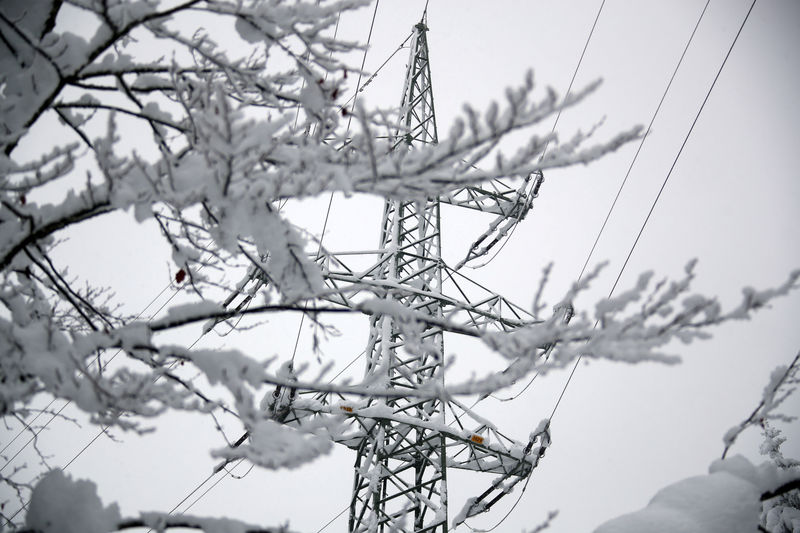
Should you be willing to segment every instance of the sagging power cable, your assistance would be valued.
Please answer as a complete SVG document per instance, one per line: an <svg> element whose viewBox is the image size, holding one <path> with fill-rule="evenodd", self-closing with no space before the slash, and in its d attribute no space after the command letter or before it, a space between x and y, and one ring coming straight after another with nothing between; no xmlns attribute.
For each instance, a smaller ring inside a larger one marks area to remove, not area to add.
<svg viewBox="0 0 800 533"><path fill-rule="evenodd" d="M656 196L651 205L647 215L638 232L635 240L629 251L609 293L608 298L612 296L633 253L675 168L682 153L716 84L747 21L757 1L753 0L721 64L685 137ZM581 360L583 354L580 354L576 361L553 409L551 416L556 412Z"/></svg>

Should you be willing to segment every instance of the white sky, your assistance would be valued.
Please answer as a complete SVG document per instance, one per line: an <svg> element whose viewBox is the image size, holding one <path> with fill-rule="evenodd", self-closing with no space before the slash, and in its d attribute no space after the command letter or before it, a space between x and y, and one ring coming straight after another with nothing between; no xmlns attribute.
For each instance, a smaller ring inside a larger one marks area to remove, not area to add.
<svg viewBox="0 0 800 533"><path fill-rule="evenodd" d="M692 347L674 346L685 362L676 367L598 363L580 366L552 423L553 443L520 503L498 531L519 531L539 523L551 509L561 510L552 532L589 531L606 519L642 507L661 486L703 472L721 453L723 432L750 414L773 367L789 361L800 347L800 294L794 294L761 313L755 320L718 329L714 339ZM695 290L718 296L724 305L735 305L742 286L776 286L800 261L799 105L796 96L800 80L800 5L795 1L758 2L675 168L620 282L627 288L644 269L675 277L690 258L700 257ZM550 2L430 0L429 39L437 118L442 138L464 102L483 107L532 68L539 83L565 93L601 1ZM601 76L605 82L589 100L562 115L558 129L564 138L605 118L600 138L650 119L705 2L625 2L607 0L577 76L576 89ZM494 262L469 274L524 306L529 306L543 266L552 260L555 265L546 298L553 304L578 274L636 150L634 144L592 165L548 173L535 207ZM591 295L594 300L607 294L748 8L749 1L712 1L591 261L611 262ZM116 433L122 443L101 437L68 468L73 476L95 478L105 501L119 500L123 511L169 510L212 471L207 449L223 445L208 422L197 417L172 417L157 433L142 439ZM349 504L354 452L341 448L299 471L254 471L242 480L225 479L190 510L193 514L232 515L266 525L288 521L294 529L314 532ZM167 254L162 255L151 228L133 232L119 216L119 228L88 224L71 235L62 257L114 286L133 311L141 309L168 281ZM567 374L550 374L513 402L485 401L480 412L521 441L552 409ZM380 201L335 199L325 245L335 250L374 247L377 242ZM379 7L366 67L371 72L401 43L421 14L424 1L384 2ZM294 343L297 318L276 319L240 339L204 339L205 346L235 344L287 358ZM452 265L490 220L476 213L443 208L445 259ZM53 466L63 465L97 434L96 429L55 422L40 440ZM367 104L388 107L398 105L407 52L402 50L363 94ZM343 319L342 336L324 347L324 352L342 367L366 345L366 319ZM492 477L450 471L451 518L466 499L483 491ZM446 338L445 350L457 356L456 377L485 366L486 353L459 340ZM364 41L372 8L341 19L340 36ZM106 235L123 233L124 239L111 237L104 265L85 266L79 256ZM303 204L301 221L318 234L327 198ZM469 522L477 528L494 525L516 499L516 492L499 503L490 514ZM733 450L757 460L758 434L745 434ZM800 431L795 425L784 448L785 455L800 456ZM346 514L325 531L346 530ZM800 400L795 398L783 410L797 414ZM312 362L305 335L299 353ZM230 424L225 429L235 439L241 430Z"/></svg>

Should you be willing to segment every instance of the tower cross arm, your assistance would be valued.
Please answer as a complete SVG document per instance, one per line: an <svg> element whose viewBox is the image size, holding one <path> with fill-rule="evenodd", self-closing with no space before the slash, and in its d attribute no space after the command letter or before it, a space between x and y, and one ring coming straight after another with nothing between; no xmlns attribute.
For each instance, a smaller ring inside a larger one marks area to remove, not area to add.
<svg viewBox="0 0 800 533"><path fill-rule="evenodd" d="M505 179L494 179L477 186L469 186L460 188L438 198L441 203L457 206L494 214L508 218L522 219L531 208L532 200L537 197L544 178L541 170L527 176L519 186Z"/></svg>
<svg viewBox="0 0 800 533"><path fill-rule="evenodd" d="M410 461L435 443L410 438L411 430L423 430L427 434L444 437L447 453L447 467L468 470L522 477L527 476L532 470L536 457L526 445L507 438L485 425L481 425L475 430L462 429L446 424L440 420L426 420L404 414L407 406L402 410L384 405L378 405L359 399L349 400L340 395L338 402L328 403L315 399L298 398L293 402L291 415L284 420L284 424L301 428L319 416L338 416L348 429L330 434L334 442L356 450L365 437L377 424L390 425L394 428L394 442L385 443L385 447L394 449L393 457L400 459L405 457Z"/></svg>
<svg viewBox="0 0 800 533"><path fill-rule="evenodd" d="M442 308L442 322L459 328L449 330L458 333L465 328L477 334L486 329L509 331L538 322L527 310L443 264L439 265L446 277L447 294L440 290L417 286L413 283L378 278L375 274L382 266L385 255L369 267L358 272L343 265L344 258L335 253L322 250L318 257L328 291L321 299L352 309L362 309L366 296L383 297L390 292L403 298L407 303L410 319L415 311L425 314L425 309L434 304ZM381 255L381 250L364 254Z"/></svg>

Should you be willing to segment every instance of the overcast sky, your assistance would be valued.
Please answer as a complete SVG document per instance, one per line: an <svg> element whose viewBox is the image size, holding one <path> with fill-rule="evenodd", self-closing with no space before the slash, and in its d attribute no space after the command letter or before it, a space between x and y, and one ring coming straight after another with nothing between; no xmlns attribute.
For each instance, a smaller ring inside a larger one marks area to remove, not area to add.
<svg viewBox="0 0 800 533"><path fill-rule="evenodd" d="M552 422L553 443L518 506L497 531L518 531L542 521L550 510L561 510L552 532L590 531L606 519L640 508L665 484L703 472L722 451L722 434L751 413L774 366L790 361L800 347L800 293L780 300L754 320L717 329L712 340L691 347L671 346L685 361L678 367L600 363L580 366ZM800 102L800 3L763 0L756 5L672 173L619 283L628 288L644 269L675 278L690 259L700 258L695 289L735 306L743 286L775 286L800 264L800 142ZM502 96L505 87L519 83L531 68L539 85L565 93L600 6L600 1L551 2L431 0L428 12L430 54L438 125L442 137L465 101L479 108ZM637 124L648 124L706 1L630 2L606 1L574 84L577 89L600 77L604 83L587 101L563 114L557 129L564 138L604 120L598 139ZM591 165L549 172L533 209L495 261L468 274L524 306L530 305L543 266L555 263L546 298L554 304L579 273L635 153L635 144ZM751 3L712 0L590 262L610 261L583 304L607 295ZM68 468L72 476L96 478L104 501L119 500L123 511L169 510L212 471L207 449L223 445L219 435L200 417L183 417L145 438L119 434L119 443L102 436ZM288 520L293 529L315 532L349 504L354 456L350 450L340 449L298 471L253 471L242 480L225 479L190 509L193 514L230 515L268 525ZM119 287L131 310L140 310L168 282L167 255L150 261L158 247L151 227L109 243L108 263L83 267ZM521 441L552 409L567 375L558 371L541 380L512 402L485 401L479 412ZM374 247L378 238L380 200L336 198L324 244L334 250ZM379 5L365 69L372 72L395 50L421 16L424 1L384 2ZM240 339L203 339L207 346L244 345L286 359L294 345L297 319L273 320ZM443 207L445 260L453 265L491 219ZM53 466L63 465L98 433L93 427L76 428L59 421L40 440ZM407 53L403 49L361 94L368 105L387 107L399 104ZM342 335L323 348L342 368L366 345L366 320L355 317L341 320ZM484 491L493 477L450 471L451 518L467 498ZM486 367L487 353L460 340L445 338L445 350L457 357L456 377ZM80 270L82 247L102 231L123 231L86 225L60 252ZM365 41L372 7L342 18L339 36ZM312 232L320 233L325 198L288 208ZM493 526L519 496L514 492L488 514L469 522L475 527ZM757 433L745 434L733 450L759 461ZM794 425L785 454L800 457L800 430ZM305 328L299 357L314 362ZM324 531L346 530L346 514ZM794 398L784 411L798 413L800 399ZM228 424L225 429L235 439L240 429Z"/></svg>

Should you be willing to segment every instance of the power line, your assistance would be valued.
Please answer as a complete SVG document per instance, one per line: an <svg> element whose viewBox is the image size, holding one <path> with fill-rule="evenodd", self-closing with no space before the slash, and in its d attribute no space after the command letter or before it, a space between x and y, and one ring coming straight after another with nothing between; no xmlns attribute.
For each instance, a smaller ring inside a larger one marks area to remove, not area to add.
<svg viewBox="0 0 800 533"><path fill-rule="evenodd" d="M251 464L249 469L244 475L240 476L236 476L232 473L234 468L240 464L244 460L241 460L232 466L230 470L226 469L228 468L223 469L224 474L218 479L201 494L189 505L179 514L185 514L197 503L213 489L223 480L229 476L235 479L241 479L249 473L255 465Z"/></svg>
<svg viewBox="0 0 800 533"><path fill-rule="evenodd" d="M530 474L526 479L522 489L519 496L511 507L501 519L494 525L487 529L483 529L475 528L471 526L464 521L464 523L469 529L475 533L489 533L493 531L503 523L511 514L519 504L526 490L531 478Z"/></svg>
<svg viewBox="0 0 800 533"><path fill-rule="evenodd" d="M100 431L86 444L62 467L64 471L95 443L111 426L101 426ZM13 525L12 521L22 510L26 509L28 504L31 502L29 498L11 517L7 519L7 525ZM189 349L193 348L205 334L204 332L187 348ZM172 369L178 363L175 360L168 368L168 370ZM160 375L155 378L154 383L162 376ZM68 402L64 407L70 403ZM46 425L41 429L43 430Z"/></svg>
<svg viewBox="0 0 800 533"><path fill-rule="evenodd" d="M602 1L597 13L573 73L562 103L558 110L555 121L551 129L551 134L555 131L565 104L568 98L580 67L582 63L605 3L605 0ZM502 251L510 240L516 230L517 224L512 229L508 237L494 254L494 255L483 263L473 268L481 268L491 263ZM540 162L544 157L550 141L549 138L543 149L539 159ZM525 388L527 389L530 383Z"/></svg>
<svg viewBox="0 0 800 533"><path fill-rule="evenodd" d="M314 533L320 533L329 526L350 508L349 504L341 511L318 530Z"/></svg>
<svg viewBox="0 0 800 533"><path fill-rule="evenodd" d="M358 101L357 100L366 60L373 32L375 22L380 0L376 0L368 35L366 47L363 55L356 86L356 90L353 99L353 109ZM346 129L345 138L350 129L352 118L352 112L349 116Z"/></svg>
<svg viewBox="0 0 800 533"><path fill-rule="evenodd" d="M401 43L370 76L359 89L357 89L356 93L341 105L339 109L342 110L349 104L354 101L359 93L364 91L364 90L376 77L380 72L391 60L405 45L411 38L414 35L412 31Z"/></svg>
<svg viewBox="0 0 800 533"><path fill-rule="evenodd" d="M579 282L583 276L600 238L615 207L622 191L630 175L631 171L637 160L642 147L650 132L653 124L671 87L674 80L689 47L703 18L709 4L711 0L707 0L703 9L685 46L678 62L675 67L668 83L654 112L623 179L618 189L615 197L610 207L580 272L578 279Z"/></svg>
<svg viewBox="0 0 800 533"><path fill-rule="evenodd" d="M755 5L756 0L753 1L731 45L728 50L724 59L706 95L674 160L644 221L638 233L635 241L628 254L617 278L612 288L612 293L620 279L623 272L626 267L635 247L638 242L671 175L674 169L705 106L737 41Z"/></svg>
<svg viewBox="0 0 800 533"><path fill-rule="evenodd" d="M575 80L579 69L581 65L597 24L605 3L605 0L603 0L598 11L586 40L578 62L572 76L564 99L559 109L551 131L551 133L555 131L562 112ZM544 157L549 143L549 139L544 148L540 157L540 162Z"/></svg>
<svg viewBox="0 0 800 533"><path fill-rule="evenodd" d="M649 134L653 124L662 106L685 56L688 49L705 14L711 0L707 0L679 59L674 69L669 81L644 134L639 144L632 160L620 185L598 233L578 276L578 281L581 280L603 232L621 194L622 190L626 184L632 169L638 157L643 145ZM552 413L554 413L558 406L582 358L582 354L580 354L576 361L560 394ZM608 296L612 295L616 286L616 281ZM628 259L633 250L633 246L628 256ZM617 279L617 282L622 273L622 269Z"/></svg>
<svg viewBox="0 0 800 533"><path fill-rule="evenodd" d="M31 421L24 424L24 425L10 442L6 444L0 452L1 455L21 434L27 430L31 430L33 433L32 437L10 458L4 464L0 469L1 472L23 452L49 425L52 421L60 415L62 411L72 403L70 400L64 403L58 411L52 414L51 418L40 428L34 431L31 427L40 416L49 410L57 398L54 397ZM137 314L133 321L138 320L164 293L173 284L169 283ZM177 293L177 290L162 306L151 315L151 319L156 315L174 298ZM120 349L110 358L105 363L103 366L104 370L122 350Z"/></svg>
<svg viewBox="0 0 800 533"><path fill-rule="evenodd" d="M628 253L621 269L609 293L609 298L613 294L630 259L635 248L638 243L649 220L667 184L686 145L713 90L752 11L757 0L753 0L722 62L685 137L655 198L651 205L647 215L639 230L636 238ZM574 375L583 354L579 355L552 411L551 418L555 413Z"/></svg>
<svg viewBox="0 0 800 533"><path fill-rule="evenodd" d="M194 489L190 492L170 510L168 514L170 515L173 513L185 502L194 494L204 485L217 474L217 472L213 472L208 476ZM211 486L216 486L216 483L213 485ZM221 477L224 478L224 475Z"/></svg>
<svg viewBox="0 0 800 533"><path fill-rule="evenodd" d="M551 129L551 134L555 131L566 101L569 95L591 40L604 6L606 0L602 0L601 4L598 10L573 73L561 106L560 106L553 125ZM532 385L538 375L538 371L528 382L523 389L514 395L504 399L496 398L501 401L510 401L516 399ZM484 263L474 268L480 268L489 264L496 258L506 245L515 231L517 226L514 226L510 235L493 256ZM549 139L543 150L539 160L543 159L549 143ZM485 396L477 401L476 404L488 397Z"/></svg>

